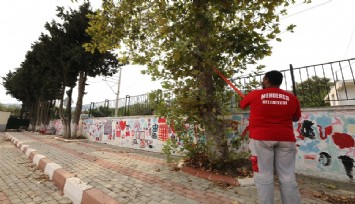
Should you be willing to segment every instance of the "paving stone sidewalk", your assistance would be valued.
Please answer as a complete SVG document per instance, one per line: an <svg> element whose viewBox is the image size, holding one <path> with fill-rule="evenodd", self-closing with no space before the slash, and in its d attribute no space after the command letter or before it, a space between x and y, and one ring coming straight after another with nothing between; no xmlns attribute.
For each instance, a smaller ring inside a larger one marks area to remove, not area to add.
<svg viewBox="0 0 355 204"><path fill-rule="evenodd" d="M67 171L74 174L77 178L103 192L120 203L188 203L246 203L257 203L257 199L255 186L237 187L222 187L216 183L178 171L173 171L166 163L164 155L156 153L148 152L91 142L66 142L56 139L51 135L40 135L28 132L10 132L11 136L32 148L52 161L60 165ZM6 141L4 133L0 133L0 203L71 203L47 178L46 180L44 173L37 170L24 154L9 141ZM298 181L302 197L302 203L328 203L317 198L313 194L317 192L323 192L334 195L355 195L355 183L341 183L298 175ZM276 189L275 196L275 203L280 203L280 195ZM334 189L328 189L329 183L338 188Z"/></svg>
<svg viewBox="0 0 355 204"><path fill-rule="evenodd" d="M26 156L9 141L4 138L4 133L0 133L0 204L35 204L40 203L55 204L59 203L64 204L72 203L71 200L64 196L52 182L30 162Z"/></svg>

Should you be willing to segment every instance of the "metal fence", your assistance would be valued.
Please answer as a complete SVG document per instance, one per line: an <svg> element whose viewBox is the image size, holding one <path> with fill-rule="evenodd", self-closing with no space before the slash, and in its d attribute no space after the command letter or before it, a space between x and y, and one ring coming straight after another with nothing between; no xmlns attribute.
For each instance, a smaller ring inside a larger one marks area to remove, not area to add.
<svg viewBox="0 0 355 204"><path fill-rule="evenodd" d="M294 68L291 64L289 69L280 71L283 73L284 79L281 88L294 93L299 99L302 107L317 107L332 106L355 105L355 83L354 68L355 58L350 59L300 67ZM247 93L253 89L260 88L262 79L265 74L260 74L258 75L236 78L232 80L244 93ZM235 96L236 100L236 103L238 100L238 96Z"/></svg>
<svg viewBox="0 0 355 204"><path fill-rule="evenodd" d="M128 95L124 98L120 98L119 97L117 106L116 108L116 100L106 100L102 102L93 102L90 104L83 105L82 110L87 112L88 110L89 114L93 115L93 110L98 109L100 109L100 112L104 112L104 116L113 116L113 112L114 112L117 107L117 111L117 116L121 116L138 115L136 114L143 115L149 115L153 114L153 111L152 102L149 101L149 94L141 94L143 95L132 96Z"/></svg>
<svg viewBox="0 0 355 204"><path fill-rule="evenodd" d="M281 88L291 92L298 96L302 107L317 107L332 106L355 105L355 81L354 68L355 58L350 59L294 68L291 64L289 69L280 71L283 73L284 79ZM141 94L143 95L131 96L128 95L124 98L120 98L118 101L118 116L139 115L148 115L153 114L153 108L155 101L150 101L149 94ZM231 80L240 90L246 94L251 90L261 88L261 82L264 74L259 74L257 75L235 78ZM83 106L83 111L87 111L91 113L96 109L101 109L101 113L107 111L103 116L113 116L112 110L116 109L116 100L106 100L102 102L94 102ZM231 99L230 108L237 108L239 100L242 99L236 93Z"/></svg>

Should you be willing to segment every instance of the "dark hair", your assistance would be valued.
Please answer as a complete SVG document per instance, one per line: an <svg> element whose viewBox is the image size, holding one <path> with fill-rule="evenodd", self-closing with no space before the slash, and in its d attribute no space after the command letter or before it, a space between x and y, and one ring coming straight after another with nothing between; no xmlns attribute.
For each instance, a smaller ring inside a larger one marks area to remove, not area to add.
<svg viewBox="0 0 355 204"><path fill-rule="evenodd" d="M270 72L265 73L265 79L266 77L269 81L271 85L276 85L280 86L281 85L283 80L283 76L281 72L274 70L272 71L268 71Z"/></svg>

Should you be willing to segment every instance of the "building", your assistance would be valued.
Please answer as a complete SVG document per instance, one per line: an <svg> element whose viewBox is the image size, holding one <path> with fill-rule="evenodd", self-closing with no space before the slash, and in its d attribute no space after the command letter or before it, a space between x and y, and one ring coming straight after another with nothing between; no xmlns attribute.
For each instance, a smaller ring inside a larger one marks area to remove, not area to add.
<svg viewBox="0 0 355 204"><path fill-rule="evenodd" d="M11 112L6 112L0 111L0 132L5 132L7 123L10 116Z"/></svg>
<svg viewBox="0 0 355 204"><path fill-rule="evenodd" d="M330 103L331 106L340 106L351 105L355 105L355 81L353 80L346 80L342 81L337 81L334 86L332 86L329 92L324 99L325 101Z"/></svg>

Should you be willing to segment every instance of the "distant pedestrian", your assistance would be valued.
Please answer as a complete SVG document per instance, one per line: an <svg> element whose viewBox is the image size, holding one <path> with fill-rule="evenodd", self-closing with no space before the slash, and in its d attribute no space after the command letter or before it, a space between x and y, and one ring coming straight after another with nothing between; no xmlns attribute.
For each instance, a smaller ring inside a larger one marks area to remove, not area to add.
<svg viewBox="0 0 355 204"><path fill-rule="evenodd" d="M250 105L249 129L250 145L252 167L254 174L254 179L258 194L259 199L261 204L270 204L274 203L274 169L278 177L282 201L283 204L300 204L301 200L295 176L296 143L292 121L298 121L301 116L300 104L296 96L279 88L282 83L283 77L282 73L278 71L269 71L265 75L262 82L263 89L250 92L240 103L240 107L243 109Z"/></svg>

